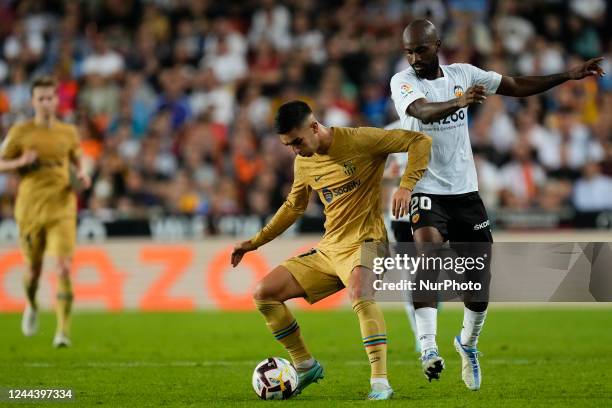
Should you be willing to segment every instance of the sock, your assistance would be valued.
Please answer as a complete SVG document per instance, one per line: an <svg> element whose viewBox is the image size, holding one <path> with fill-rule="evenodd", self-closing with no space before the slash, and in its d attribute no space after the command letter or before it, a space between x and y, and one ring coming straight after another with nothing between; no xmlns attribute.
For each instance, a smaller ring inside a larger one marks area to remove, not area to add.
<svg viewBox="0 0 612 408"><path fill-rule="evenodd" d="M417 334L421 351L424 352L429 349L433 348L437 349L436 339L437 327L437 309L430 307L424 307L415 310L415 317L417 330Z"/></svg>
<svg viewBox="0 0 612 408"><path fill-rule="evenodd" d="M371 367L371 378L387 378L387 369L386 365L387 355L387 343L386 328L383 314L378 305L372 300L358 300L353 302L352 306L359 319L363 341L369 360Z"/></svg>
<svg viewBox="0 0 612 408"><path fill-rule="evenodd" d="M478 338L484 324L487 312L486 310L482 312L475 312L465 307L464 312L463 327L461 331L461 344L469 348L476 348Z"/></svg>
<svg viewBox="0 0 612 408"><path fill-rule="evenodd" d="M412 332L414 336L416 342L418 343L418 339L416 323L415 316L415 310L411 299L404 304L406 312Z"/></svg>
<svg viewBox="0 0 612 408"><path fill-rule="evenodd" d="M38 279L35 279L32 274L25 274L23 281L26 297L29 304L34 310L38 310L37 309L36 295L38 287Z"/></svg>
<svg viewBox="0 0 612 408"><path fill-rule="evenodd" d="M70 329L70 316L73 296L70 279L69 277L64 277L60 276L58 280L58 285L56 299L57 329L57 333L62 333L68 336Z"/></svg>
<svg viewBox="0 0 612 408"><path fill-rule="evenodd" d="M305 371L309 369L314 365L315 361L315 359L311 357L311 358L308 359L294 364L297 370L300 371Z"/></svg>
<svg viewBox="0 0 612 408"><path fill-rule="evenodd" d="M387 378L371 378L370 383L371 385L378 384L382 384L386 386L386 387L390 387L390 385Z"/></svg>
<svg viewBox="0 0 612 408"><path fill-rule="evenodd" d="M279 301L265 300L254 300L255 304L257 308L263 316L268 327L274 336L283 346L289 354L296 369L306 369L311 367L314 361L302 338L300 329L294 317L284 303Z"/></svg>

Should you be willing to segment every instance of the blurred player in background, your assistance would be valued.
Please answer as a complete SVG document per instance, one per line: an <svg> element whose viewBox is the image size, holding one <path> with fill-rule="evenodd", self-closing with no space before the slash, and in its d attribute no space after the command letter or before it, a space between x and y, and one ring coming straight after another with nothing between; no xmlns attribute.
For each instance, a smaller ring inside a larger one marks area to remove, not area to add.
<svg viewBox="0 0 612 408"><path fill-rule="evenodd" d="M433 137L431 160L426 173L416 186L412 198L410 211L413 236L416 243L467 242L492 242L489 220L484 206L478 194L477 178L468 131L467 106L483 103L489 94L524 97L540 93L569 80L577 80L593 75L603 76L604 72L599 65L603 58L591 59L580 66L563 73L545 76L509 77L491 71L487 72L468 64L439 65L438 53L441 43L435 26L427 20L415 20L403 31L403 47L411 67L394 75L390 82L393 100L403 128L425 132ZM470 390L480 389L482 376L478 359L477 341L485 320L488 302L465 302L463 328L453 342L462 359L462 379ZM415 318L420 345L423 371L428 379L437 379L444 367L443 359L439 355L436 340L437 302L414 302Z"/></svg>
<svg viewBox="0 0 612 408"><path fill-rule="evenodd" d="M56 81L48 76L35 79L31 87L32 104L35 112L34 118L12 126L2 146L1 158L6 161L20 158L23 164L19 167L20 181L15 207L15 218L19 228L20 242L28 267L24 280L27 303L22 322L22 331L25 336L33 336L38 328L38 311L36 295L43 265L45 251L57 257L58 278L57 291L57 327L53 342L54 347L69 347L70 315L73 297L69 273L75 246L77 209L76 196L71 183L71 165L75 168L75 179L82 188L89 188L90 180L81 167L79 137L75 126L59 121L56 116L58 101Z"/></svg>
<svg viewBox="0 0 612 408"><path fill-rule="evenodd" d="M371 242L387 248L387 235L380 209L382 175L387 155L396 152L410 152L410 160L405 169L393 203L395 216L407 213L411 190L427 168L431 139L423 133L400 130L383 130L375 128L327 128L317 121L308 105L301 101L293 101L280 106L276 120L278 132L283 143L295 151L293 186L285 202L266 226L250 240L237 244L232 254L231 265L236 266L246 252L252 251L277 237L296 221L306 209L312 191L316 190L325 208L325 235L316 248L306 253L289 259L271 271L258 285L254 295L254 301L276 339L286 348L299 374L298 393L310 384L323 377L323 369L306 348L298 324L284 302L289 299L303 297L310 303L314 303L348 286L352 306L359 319L363 341L371 366L371 390L367 399L382 400L391 398L393 391L387 379L386 358L386 330L383 314L373 299L373 258L385 254L362 244Z"/></svg>

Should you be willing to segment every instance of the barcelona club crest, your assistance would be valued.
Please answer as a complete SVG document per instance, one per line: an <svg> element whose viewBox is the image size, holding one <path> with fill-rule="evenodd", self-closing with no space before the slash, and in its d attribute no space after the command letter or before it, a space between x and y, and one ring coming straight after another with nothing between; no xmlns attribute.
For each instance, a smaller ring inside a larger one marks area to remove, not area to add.
<svg viewBox="0 0 612 408"><path fill-rule="evenodd" d="M343 164L344 168L344 173L348 176L354 175L356 170L356 169L352 162L349 160L350 161L346 162Z"/></svg>
<svg viewBox="0 0 612 408"><path fill-rule="evenodd" d="M458 85L454 87L454 93L456 97L461 97L464 93L464 91L462 87Z"/></svg>

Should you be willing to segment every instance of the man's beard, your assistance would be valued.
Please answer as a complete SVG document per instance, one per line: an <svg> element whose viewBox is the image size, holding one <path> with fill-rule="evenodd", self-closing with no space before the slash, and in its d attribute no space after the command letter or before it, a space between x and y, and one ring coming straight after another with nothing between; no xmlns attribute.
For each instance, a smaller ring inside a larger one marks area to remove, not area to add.
<svg viewBox="0 0 612 408"><path fill-rule="evenodd" d="M434 77L434 79L437 75L437 71L439 67L439 59L437 55L436 54L434 61L430 64L426 64L428 65L421 64L421 70L419 71L413 67L414 70L417 77L424 79Z"/></svg>

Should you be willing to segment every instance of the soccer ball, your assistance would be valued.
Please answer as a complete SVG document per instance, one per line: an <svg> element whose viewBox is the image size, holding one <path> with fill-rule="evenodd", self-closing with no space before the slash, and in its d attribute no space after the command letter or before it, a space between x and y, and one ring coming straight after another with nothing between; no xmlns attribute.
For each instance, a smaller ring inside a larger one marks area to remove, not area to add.
<svg viewBox="0 0 612 408"><path fill-rule="evenodd" d="M252 382L253 387L256 393L261 399L268 400L280 400L290 398L294 393L298 384L298 375L296 370L287 360L277 357L271 357L264 360L257 365L253 373Z"/></svg>

